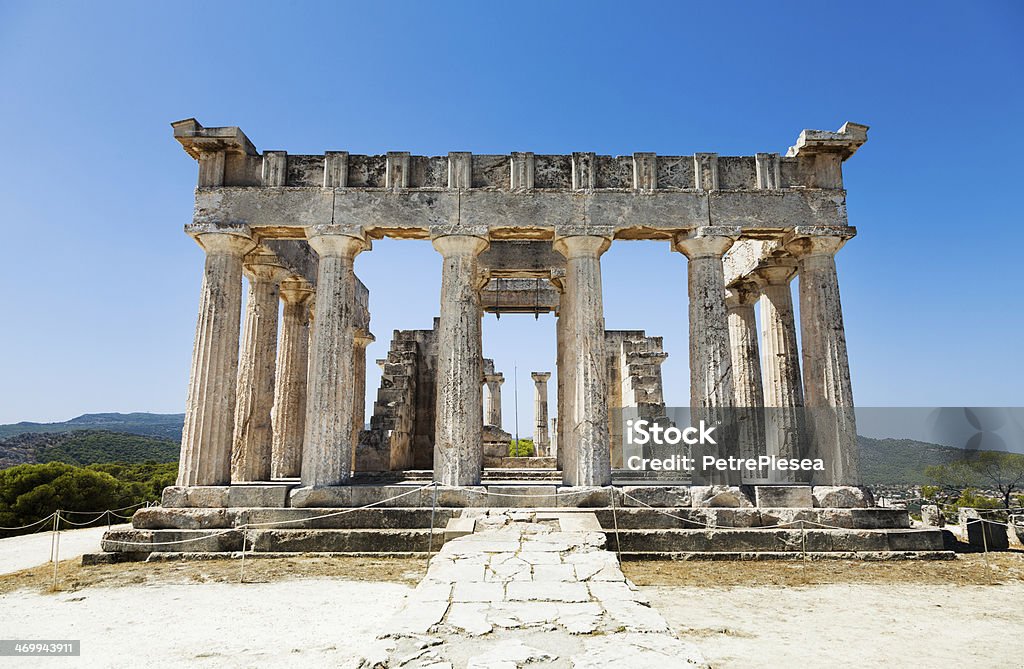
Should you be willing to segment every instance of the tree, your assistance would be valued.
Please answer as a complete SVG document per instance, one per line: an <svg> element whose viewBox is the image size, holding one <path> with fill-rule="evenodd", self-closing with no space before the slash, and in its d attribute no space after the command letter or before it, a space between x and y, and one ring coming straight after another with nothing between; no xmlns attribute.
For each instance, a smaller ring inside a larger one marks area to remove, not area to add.
<svg viewBox="0 0 1024 669"><path fill-rule="evenodd" d="M986 451L981 453L970 464L971 469L975 472L979 479L997 490L1002 498L1004 507L1009 510L1014 492L1024 489L1024 455Z"/></svg>

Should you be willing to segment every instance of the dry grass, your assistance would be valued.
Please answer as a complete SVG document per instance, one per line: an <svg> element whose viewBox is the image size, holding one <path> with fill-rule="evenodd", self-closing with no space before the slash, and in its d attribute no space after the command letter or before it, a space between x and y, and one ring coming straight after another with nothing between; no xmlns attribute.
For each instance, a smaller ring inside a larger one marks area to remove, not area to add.
<svg viewBox="0 0 1024 669"><path fill-rule="evenodd" d="M84 568L78 559L63 561L59 564L58 590L65 592L97 587L115 587L163 584L197 584L213 582L239 583L241 574L241 565L238 559L212 559L170 562L142 562L89 566ZM425 575L424 559L296 556L287 558L265 559L247 559L244 568L244 582L266 582L310 578L328 578L352 581L383 581L415 585ZM19 590L52 591L53 567L51 563L10 574L0 575L0 595Z"/></svg>
<svg viewBox="0 0 1024 669"><path fill-rule="evenodd" d="M648 561L623 563L623 571L636 585L649 586L736 587L741 586L810 586L834 584L856 584L996 585L1024 581L1024 551L1003 553L989 553L987 558L982 554L960 554L953 560L932 561L926 560L882 561L829 560L813 561Z"/></svg>

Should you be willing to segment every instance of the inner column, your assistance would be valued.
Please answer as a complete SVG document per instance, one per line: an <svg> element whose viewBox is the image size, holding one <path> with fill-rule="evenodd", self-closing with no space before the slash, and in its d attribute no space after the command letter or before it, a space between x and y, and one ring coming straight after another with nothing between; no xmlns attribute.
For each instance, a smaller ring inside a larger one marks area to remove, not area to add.
<svg viewBox="0 0 1024 669"><path fill-rule="evenodd" d="M439 326L437 350L437 387L433 473L434 480L444 485L459 486L480 484L483 464L482 399L481 386L483 379L481 339L481 310L478 293L478 255L489 246L485 237L470 235L444 235L433 238L433 244L443 257Z"/></svg>

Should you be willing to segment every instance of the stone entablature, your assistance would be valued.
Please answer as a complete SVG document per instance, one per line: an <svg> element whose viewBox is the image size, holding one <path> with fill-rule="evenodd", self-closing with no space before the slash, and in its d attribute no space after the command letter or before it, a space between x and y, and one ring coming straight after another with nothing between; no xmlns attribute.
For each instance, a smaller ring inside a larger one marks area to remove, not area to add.
<svg viewBox="0 0 1024 669"><path fill-rule="evenodd" d="M480 234L496 239L545 239L581 228L624 239L667 239L679 231L710 224L768 231L803 226L847 226L841 164L866 141L867 126L847 122L838 132L805 130L784 157L776 153L729 157L706 152L687 156L658 156L652 152L613 157L591 153L480 155L458 152L432 158L395 152L371 156L332 151L321 155L290 155L282 151L259 152L238 128L205 128L193 119L173 123L176 139L201 163L194 220L199 223L246 223L263 237L301 238L302 228L330 224L360 228L371 237L428 238L438 232Z"/></svg>

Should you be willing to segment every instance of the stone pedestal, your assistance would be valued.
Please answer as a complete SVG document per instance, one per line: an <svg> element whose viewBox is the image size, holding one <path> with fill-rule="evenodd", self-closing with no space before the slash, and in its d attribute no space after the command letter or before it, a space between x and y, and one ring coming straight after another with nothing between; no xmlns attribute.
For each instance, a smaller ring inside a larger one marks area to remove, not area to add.
<svg viewBox="0 0 1024 669"><path fill-rule="evenodd" d="M563 363L570 375L565 385L569 415L563 417L564 439L561 450L565 451L562 462L564 483L573 486L604 486L610 484L611 474L605 358L605 345L600 256L610 246L610 239L604 236L581 235L559 237L553 247L566 258L565 295L561 318L568 318L565 326Z"/></svg>
<svg viewBox="0 0 1024 669"><path fill-rule="evenodd" d="M756 321L753 308L759 297L758 287L751 282L743 282L730 287L726 292L726 302L733 373L733 381L737 436L740 456L744 458L756 458L766 454L764 415L762 409L764 403ZM745 483L767 481L770 473L766 470L746 473L741 477Z"/></svg>
<svg viewBox="0 0 1024 669"><path fill-rule="evenodd" d="M312 289L303 282L293 280L282 282L283 319L280 336L275 385L275 403L273 424L272 477L278 478L300 477L306 406L309 343L310 303L313 297Z"/></svg>
<svg viewBox="0 0 1024 669"><path fill-rule="evenodd" d="M479 484L482 471L482 408L481 387L482 379L481 324L477 282L478 256L488 246L487 239L470 235L447 235L435 237L432 245L443 255L443 263L437 361L437 396L435 417L434 480L445 485L462 486Z"/></svg>
<svg viewBox="0 0 1024 669"><path fill-rule="evenodd" d="M232 441L239 343L242 271L243 257L256 246L246 226L207 226L190 226L189 230L206 252L206 256L182 438L178 482L179 486L222 485L230 483Z"/></svg>
<svg viewBox="0 0 1024 669"><path fill-rule="evenodd" d="M354 385L355 290L354 257L369 246L360 232L333 226L317 226L308 232L309 243L319 256L314 323L311 343L306 416L301 478L303 486L314 487L346 484L351 478L353 461Z"/></svg>
<svg viewBox="0 0 1024 669"><path fill-rule="evenodd" d="M699 421L720 425L718 445L694 445L693 452L698 461L694 481L716 484L739 484L740 474L732 470L701 472L700 459L703 455L735 456L735 431L729 429L732 418L730 411L734 405L733 375L725 297L724 273L722 258L740 232L736 228L704 227L687 234L677 235L674 241L675 249L687 256L688 260L691 420L695 424Z"/></svg>
<svg viewBox="0 0 1024 669"><path fill-rule="evenodd" d="M532 372L531 377L535 383L534 404L534 434L533 439L535 448L534 455L538 457L548 457L550 445L548 422L548 412L547 383L551 376L551 372Z"/></svg>
<svg viewBox="0 0 1024 669"><path fill-rule="evenodd" d="M278 336L280 282L288 276L286 270L278 264L274 256L258 254L248 257L243 269L249 281L249 294L246 308L244 333L239 364L232 459L232 482L270 481L273 437L271 413L273 407Z"/></svg>
<svg viewBox="0 0 1024 669"><path fill-rule="evenodd" d="M794 312L790 282L796 271L795 265L777 265L759 269L756 274L761 283L762 373L763 381L767 448L769 454L788 459L804 457L806 452L803 393ZM809 477L803 472L773 472L774 482L809 481Z"/></svg>
<svg viewBox="0 0 1024 669"><path fill-rule="evenodd" d="M820 234L816 230L806 234L797 227L797 236L787 247L799 259L801 338L804 367L804 396L811 436L810 457L824 459L825 473L815 477L814 483L829 485L857 485L859 481L859 461L852 391L837 273L834 256L846 241L843 237Z"/></svg>

